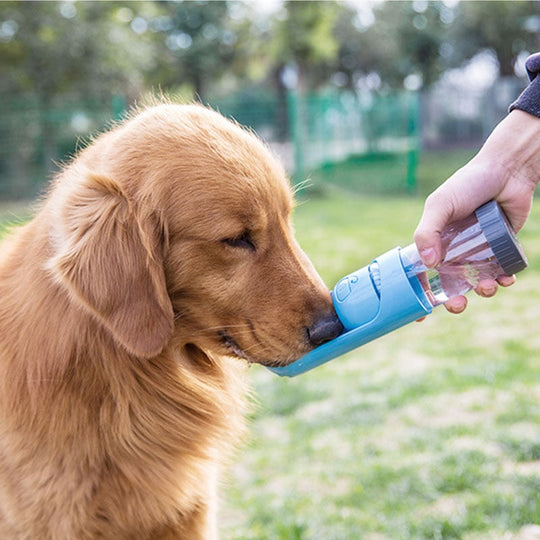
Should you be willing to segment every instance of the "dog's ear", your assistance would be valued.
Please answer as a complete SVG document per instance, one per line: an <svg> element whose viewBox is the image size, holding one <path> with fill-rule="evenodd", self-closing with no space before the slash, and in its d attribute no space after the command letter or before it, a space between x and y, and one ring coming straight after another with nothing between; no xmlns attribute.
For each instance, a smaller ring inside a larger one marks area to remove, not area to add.
<svg viewBox="0 0 540 540"><path fill-rule="evenodd" d="M63 196L58 223L59 228L53 240L56 245L56 253L49 266L59 281L66 286L72 297L99 320L110 332L115 340L131 353L147 359L160 353L172 332L174 321L172 305L167 293L163 262L166 245L166 231L161 219L155 214L142 215L133 208L119 186L108 178L87 173L83 182Z"/></svg>

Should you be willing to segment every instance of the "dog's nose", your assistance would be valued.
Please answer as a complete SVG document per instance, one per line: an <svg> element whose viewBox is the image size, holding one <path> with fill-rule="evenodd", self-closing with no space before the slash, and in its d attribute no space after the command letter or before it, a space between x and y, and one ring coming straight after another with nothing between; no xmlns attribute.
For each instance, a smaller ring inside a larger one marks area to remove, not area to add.
<svg viewBox="0 0 540 540"><path fill-rule="evenodd" d="M307 334L310 344L316 347L334 339L340 335L343 332L344 328L336 314L319 319L315 324L307 328Z"/></svg>

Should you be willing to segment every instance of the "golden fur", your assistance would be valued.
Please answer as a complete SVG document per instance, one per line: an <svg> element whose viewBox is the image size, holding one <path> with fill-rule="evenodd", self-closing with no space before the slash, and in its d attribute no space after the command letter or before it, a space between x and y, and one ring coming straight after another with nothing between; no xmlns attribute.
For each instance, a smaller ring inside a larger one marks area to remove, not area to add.
<svg viewBox="0 0 540 540"><path fill-rule="evenodd" d="M146 110L97 139L60 172L35 218L3 242L0 263L0 538L37 540L134 539L211 539L217 536L215 519L216 483L220 469L242 431L245 393L244 371L247 363L286 364L314 347L308 329L333 315L329 293L294 240L290 228L291 192L282 168L254 135L202 106L162 104Z"/></svg>

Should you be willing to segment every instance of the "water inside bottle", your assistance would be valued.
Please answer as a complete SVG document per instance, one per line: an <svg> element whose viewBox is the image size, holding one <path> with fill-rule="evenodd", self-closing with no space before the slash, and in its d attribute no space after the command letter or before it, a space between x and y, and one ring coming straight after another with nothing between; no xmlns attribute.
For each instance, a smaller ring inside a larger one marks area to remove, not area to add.
<svg viewBox="0 0 540 540"><path fill-rule="evenodd" d="M464 294L478 285L482 279L495 279L504 273L489 247L485 243L471 241L470 235L458 235L457 239L447 245L448 250L444 261L435 269L426 268L420 259L414 244L402 250L402 257L407 275L411 279L416 276L430 303L434 306L444 303L453 297Z"/></svg>
<svg viewBox="0 0 540 540"><path fill-rule="evenodd" d="M453 297L464 294L478 285L481 280L486 279L494 279L504 274L495 257L493 257L488 260L480 260L472 261L468 260L461 262L455 258L452 263L444 263L436 269L424 269L416 274L419 281L430 302L433 305L444 303Z"/></svg>

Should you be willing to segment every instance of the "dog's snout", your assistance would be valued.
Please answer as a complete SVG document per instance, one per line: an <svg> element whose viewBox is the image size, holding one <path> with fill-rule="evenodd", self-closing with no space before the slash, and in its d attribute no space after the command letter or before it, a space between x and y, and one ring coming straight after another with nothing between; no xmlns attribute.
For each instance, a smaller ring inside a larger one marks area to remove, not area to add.
<svg viewBox="0 0 540 540"><path fill-rule="evenodd" d="M327 316L318 320L316 323L306 329L308 338L311 345L315 347L319 346L338 337L343 332L344 328L337 315L333 314L331 316Z"/></svg>

